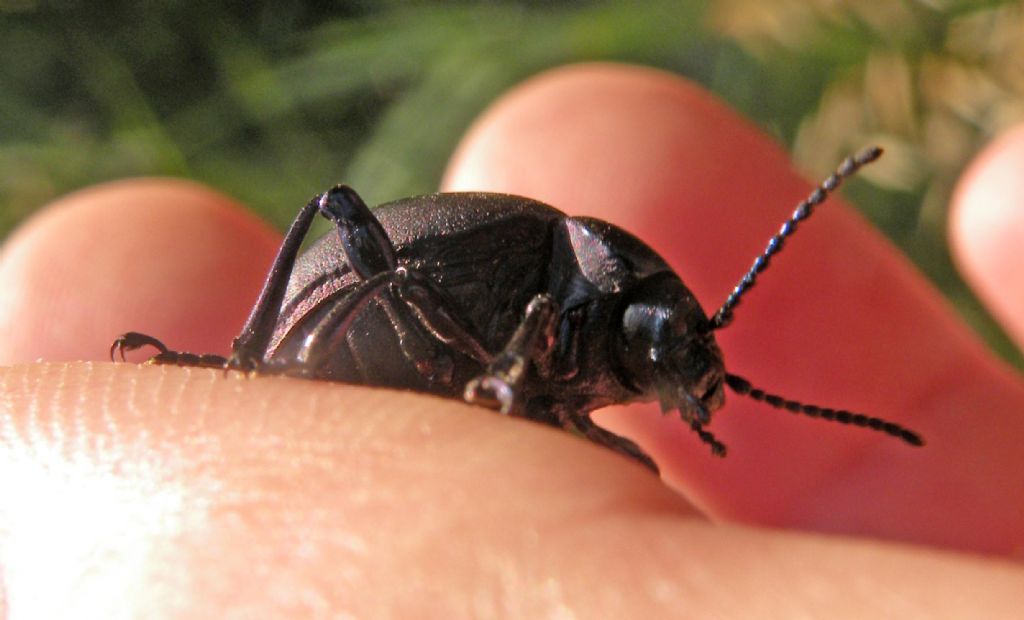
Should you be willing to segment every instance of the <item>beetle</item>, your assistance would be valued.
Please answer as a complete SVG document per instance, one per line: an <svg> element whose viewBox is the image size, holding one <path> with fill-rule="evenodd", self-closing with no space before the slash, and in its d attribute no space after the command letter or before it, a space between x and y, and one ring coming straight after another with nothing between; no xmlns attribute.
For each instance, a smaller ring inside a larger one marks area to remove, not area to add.
<svg viewBox="0 0 1024 620"><path fill-rule="evenodd" d="M149 363L206 366L413 390L462 399L578 433L657 470L655 463L634 442L595 425L589 413L610 404L658 400L664 411L675 410L716 456L725 456L726 446L705 428L725 401L725 387L778 408L885 433L917 447L924 444L919 434L895 423L867 415L801 403L755 388L743 377L727 372L714 333L729 324L737 306L798 226L847 178L882 154L874 146L848 158L796 208L719 309L710 318L670 266L646 244L617 226L591 217L571 217L546 204L522 197L495 193L441 193L399 200L370 209L353 189L339 184L303 206L287 233L256 302L228 358L173 351L151 336L129 331L112 344L110 356L149 345L159 350ZM331 221L335 227L299 257L299 249L317 213Z"/></svg>

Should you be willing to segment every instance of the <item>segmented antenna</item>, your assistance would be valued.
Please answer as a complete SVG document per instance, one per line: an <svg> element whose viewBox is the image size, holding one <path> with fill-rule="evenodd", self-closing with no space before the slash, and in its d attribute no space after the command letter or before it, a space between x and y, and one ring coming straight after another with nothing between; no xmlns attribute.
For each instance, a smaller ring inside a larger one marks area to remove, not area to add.
<svg viewBox="0 0 1024 620"><path fill-rule="evenodd" d="M802 202L797 207L789 219L781 227L778 233L772 237L763 253L754 261L751 267L735 287L727 299L710 320L712 329L720 329L727 326L733 320L733 312L743 296L755 285L757 276L767 268L772 257L783 249L785 239L795 232L800 222L810 217L815 207L824 202L828 196L836 190L845 179L853 175L863 166L877 159L883 152L879 146L872 146L853 156L846 158L832 174Z"/></svg>
<svg viewBox="0 0 1024 620"><path fill-rule="evenodd" d="M840 409L827 408L806 404L779 396L754 387L744 378L727 373L725 379L727 385L737 393L768 404L776 408L783 409L808 416L869 429L887 434L914 446L924 446L924 441L917 433L895 423L882 419Z"/></svg>

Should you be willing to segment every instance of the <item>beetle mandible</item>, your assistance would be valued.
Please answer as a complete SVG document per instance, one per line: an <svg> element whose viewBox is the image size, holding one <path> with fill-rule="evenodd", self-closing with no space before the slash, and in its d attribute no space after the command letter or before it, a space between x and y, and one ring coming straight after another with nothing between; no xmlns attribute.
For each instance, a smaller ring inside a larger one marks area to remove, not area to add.
<svg viewBox="0 0 1024 620"><path fill-rule="evenodd" d="M656 400L680 416L716 456L725 456L726 446L705 428L724 402L724 387L778 408L882 432L916 446L924 445L920 435L895 423L862 414L805 404L762 391L726 369L713 332L728 325L738 304L795 230L845 179L882 154L876 146L848 158L796 208L719 309L709 318L677 274L651 248L624 230L596 218L568 216L552 207L524 197L490 193L441 193L398 200L370 210L353 189L341 184L307 202L289 229L248 320L233 344L230 358L173 351L151 336L129 331L113 343L110 356L149 345L160 351L148 363L204 366L415 390L469 401L575 432L633 458L657 472L656 464L633 442L595 425L590 412L611 404ZM333 223L335 228L298 257L300 246L318 212Z"/></svg>

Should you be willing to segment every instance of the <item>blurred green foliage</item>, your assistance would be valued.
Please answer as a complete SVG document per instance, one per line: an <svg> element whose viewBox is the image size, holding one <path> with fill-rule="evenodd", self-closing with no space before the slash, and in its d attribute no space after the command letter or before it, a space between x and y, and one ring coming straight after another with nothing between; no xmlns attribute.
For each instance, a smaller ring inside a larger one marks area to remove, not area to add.
<svg viewBox="0 0 1024 620"><path fill-rule="evenodd" d="M850 187L850 198L934 280L981 335L1003 356L1023 368L1020 356L953 271L944 240L945 207L953 180L975 152L997 132L1024 118L1024 5L1019 1L913 0L683 0L556 2L490 0L486 2L392 1L214 3L186 0L135 3L25 0L0 0L0 235L57 195L100 181L134 175L173 175L196 179L237 197L283 228L310 194L342 179L360 189L371 203L435 189L450 151L472 119L506 88L546 68L577 61L618 60L665 68L705 84L787 146L812 178L823 176L843 155L871 141L886 146L890 155Z"/></svg>

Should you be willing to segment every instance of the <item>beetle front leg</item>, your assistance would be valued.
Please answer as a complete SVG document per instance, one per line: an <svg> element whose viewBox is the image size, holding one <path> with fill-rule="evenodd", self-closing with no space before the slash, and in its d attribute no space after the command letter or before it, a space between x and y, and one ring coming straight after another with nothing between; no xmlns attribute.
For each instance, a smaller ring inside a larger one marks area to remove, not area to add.
<svg viewBox="0 0 1024 620"><path fill-rule="evenodd" d="M531 362L543 367L551 353L554 337L554 331L559 314L557 305L548 294L538 294L528 304L524 318L503 350L491 360L483 374L471 380L465 387L464 397L467 402L482 404L496 408L506 414L512 412L519 387L525 376Z"/></svg>
<svg viewBox="0 0 1024 620"><path fill-rule="evenodd" d="M588 439L638 461L656 474L660 472L654 460L632 441L609 431L599 426L591 420L589 413L567 415L563 413L559 415L562 426L568 430L578 432Z"/></svg>

